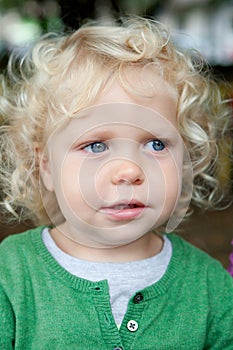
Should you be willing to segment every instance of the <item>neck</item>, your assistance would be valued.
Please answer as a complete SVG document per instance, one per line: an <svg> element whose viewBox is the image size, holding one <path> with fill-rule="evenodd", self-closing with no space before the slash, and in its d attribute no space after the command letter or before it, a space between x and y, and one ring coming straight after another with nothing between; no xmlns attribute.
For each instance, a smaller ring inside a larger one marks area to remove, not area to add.
<svg viewBox="0 0 233 350"><path fill-rule="evenodd" d="M96 247L85 245L75 240L64 234L62 230L57 227L51 230L50 233L53 239L59 248L66 253L79 259L97 262L104 262L121 263L134 261L146 259L156 255L162 250L163 244L163 239L155 233L151 232L147 233L142 237L132 242L122 245L118 246Z"/></svg>

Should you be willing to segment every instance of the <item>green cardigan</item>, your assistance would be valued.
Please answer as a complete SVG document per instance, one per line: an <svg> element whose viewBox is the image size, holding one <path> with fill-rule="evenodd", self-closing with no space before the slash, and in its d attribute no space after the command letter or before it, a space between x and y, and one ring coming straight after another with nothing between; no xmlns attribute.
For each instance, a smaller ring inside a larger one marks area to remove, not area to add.
<svg viewBox="0 0 233 350"><path fill-rule="evenodd" d="M233 350L233 279L223 268L221 264L175 235L169 235L173 249L172 257L166 273L160 281L144 289L131 298L121 328L118 330L111 312L107 282L104 280L97 283L75 277L62 268L49 253L43 243L41 236L42 227L6 238L0 246L0 350L16 349L20 350L63 349L92 350L96 349L107 350L121 349L128 350L194 350L206 349L217 350Z"/></svg>

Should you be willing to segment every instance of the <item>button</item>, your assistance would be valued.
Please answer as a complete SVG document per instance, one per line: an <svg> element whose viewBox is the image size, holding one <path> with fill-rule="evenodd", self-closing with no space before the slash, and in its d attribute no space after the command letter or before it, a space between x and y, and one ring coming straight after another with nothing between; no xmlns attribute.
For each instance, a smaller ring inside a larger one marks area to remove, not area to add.
<svg viewBox="0 0 233 350"><path fill-rule="evenodd" d="M121 347L114 347L114 349L112 350L123 350L123 348Z"/></svg>
<svg viewBox="0 0 233 350"><path fill-rule="evenodd" d="M133 301L136 305L137 304L143 301L144 298L142 293L138 293L134 296Z"/></svg>
<svg viewBox="0 0 233 350"><path fill-rule="evenodd" d="M129 331L133 332L137 331L138 327L138 323L134 320L130 320L127 324L127 327Z"/></svg>

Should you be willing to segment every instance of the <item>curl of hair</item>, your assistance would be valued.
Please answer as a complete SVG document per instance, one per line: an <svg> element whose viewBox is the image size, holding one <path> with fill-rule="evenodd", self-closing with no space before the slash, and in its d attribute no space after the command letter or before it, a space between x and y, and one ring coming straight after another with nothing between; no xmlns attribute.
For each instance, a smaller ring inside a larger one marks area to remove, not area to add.
<svg viewBox="0 0 233 350"><path fill-rule="evenodd" d="M2 190L1 209L23 220L28 218L38 224L49 224L50 220L44 207L41 190L37 148L43 149L52 131L66 123L80 111L94 103L95 99L104 89L109 81L117 79L132 93L139 94L143 92L130 84L126 77L127 69L153 67L154 76L159 76L170 85L176 88L178 95L177 119L180 133L190 154L193 170L193 191L191 205L207 208L214 208L219 206L225 196L215 171L219 167L218 148L230 128L229 108L222 99L218 85L210 78L203 62L199 55L180 50L173 45L169 32L163 25L154 21L140 18L123 19L121 25L102 26L101 24L89 24L72 33L65 35L50 34L42 37L22 59L10 57L7 73L1 77L0 115L2 119L0 139L1 146L0 183Z"/></svg>

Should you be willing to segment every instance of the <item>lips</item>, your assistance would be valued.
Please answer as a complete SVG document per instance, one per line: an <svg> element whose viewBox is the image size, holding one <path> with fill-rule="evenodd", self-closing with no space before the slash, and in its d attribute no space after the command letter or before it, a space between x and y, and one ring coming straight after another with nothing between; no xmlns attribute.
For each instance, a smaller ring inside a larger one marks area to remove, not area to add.
<svg viewBox="0 0 233 350"><path fill-rule="evenodd" d="M121 210L125 209L129 208L127 209L132 209L140 207L144 207L145 206L141 203L137 202L138 203L130 203L126 204L124 203L116 204L108 208L111 208L115 210Z"/></svg>
<svg viewBox="0 0 233 350"><path fill-rule="evenodd" d="M130 201L125 201L116 203L112 206L106 207L101 208L101 213L105 214L110 217L117 220L130 220L135 218L141 214L144 210L146 206L142 203L136 200L132 200Z"/></svg>

